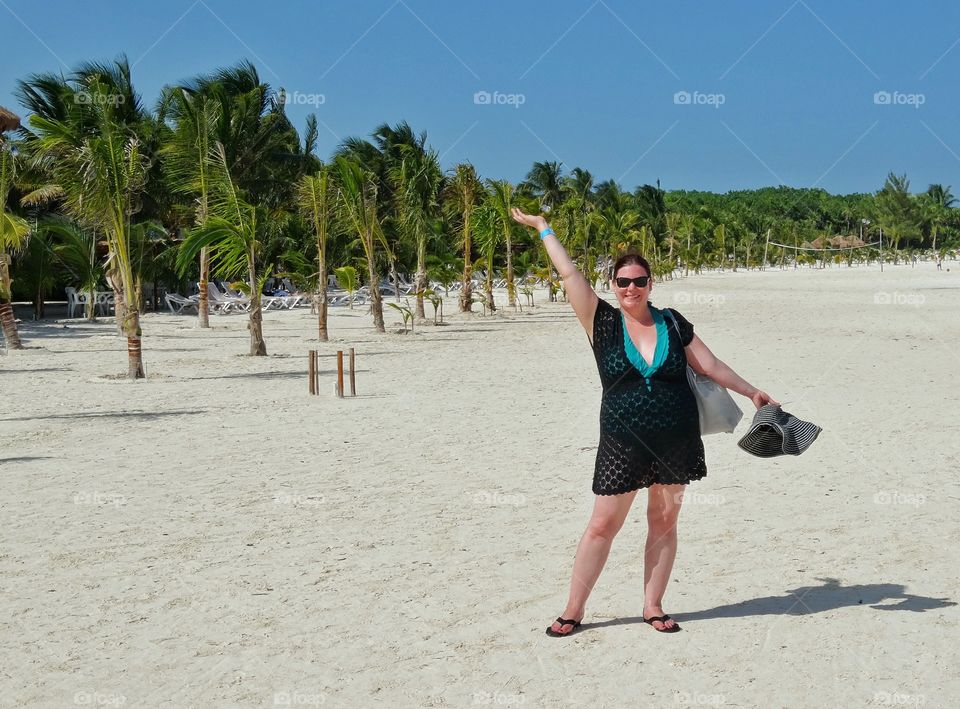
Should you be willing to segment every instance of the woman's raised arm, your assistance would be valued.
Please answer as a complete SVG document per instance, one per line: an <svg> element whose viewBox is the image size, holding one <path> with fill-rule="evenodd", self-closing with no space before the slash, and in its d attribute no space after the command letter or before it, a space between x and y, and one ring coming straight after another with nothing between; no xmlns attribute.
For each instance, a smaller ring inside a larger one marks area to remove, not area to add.
<svg viewBox="0 0 960 709"><path fill-rule="evenodd" d="M541 236L547 252L554 266L563 279L566 296L579 320L592 342L593 321L597 306L598 296L572 260L554 233L550 230L546 236ZM517 222L536 229L541 234L549 228L546 219L541 216L528 215L517 208L512 208L512 216Z"/></svg>

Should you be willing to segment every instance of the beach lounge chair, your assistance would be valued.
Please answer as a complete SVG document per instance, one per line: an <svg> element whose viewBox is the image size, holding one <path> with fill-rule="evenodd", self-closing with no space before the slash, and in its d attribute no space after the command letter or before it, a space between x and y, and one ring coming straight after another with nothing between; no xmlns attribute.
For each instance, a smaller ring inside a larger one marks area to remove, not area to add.
<svg viewBox="0 0 960 709"><path fill-rule="evenodd" d="M229 298L221 292L213 282L207 282L208 303L212 312L222 315L235 311L241 311L245 312L249 310L249 299Z"/></svg>
<svg viewBox="0 0 960 709"><path fill-rule="evenodd" d="M199 313L199 304L198 300L183 297L178 294L171 293L167 293L164 297L171 314L182 315L187 308L194 307Z"/></svg>

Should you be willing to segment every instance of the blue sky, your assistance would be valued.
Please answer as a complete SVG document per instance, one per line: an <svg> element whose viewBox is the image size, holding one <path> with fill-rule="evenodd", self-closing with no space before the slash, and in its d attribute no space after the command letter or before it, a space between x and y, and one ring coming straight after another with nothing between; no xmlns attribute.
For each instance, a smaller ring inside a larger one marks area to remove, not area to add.
<svg viewBox="0 0 960 709"><path fill-rule="evenodd" d="M367 135L378 123L406 120L418 131L425 130L446 168L467 159L486 177L520 180L535 160L555 160L590 170L597 181L613 177L626 189L661 179L664 189L732 190L780 184L846 193L878 190L888 171L906 172L915 191L937 181L960 188L960 94L954 90L960 66L960 4L812 0L639 3L622 0L464 3L435 0L338 0L328 1L168 0L159 3L58 0L0 0L0 46L4 48L0 103L18 110L12 95L16 80L38 71L65 71L87 59L107 60L125 52L134 66L134 82L149 105L164 85L246 58L256 63L262 79L289 92L288 114L301 129L309 111L321 120L320 154L324 159L346 135Z"/></svg>

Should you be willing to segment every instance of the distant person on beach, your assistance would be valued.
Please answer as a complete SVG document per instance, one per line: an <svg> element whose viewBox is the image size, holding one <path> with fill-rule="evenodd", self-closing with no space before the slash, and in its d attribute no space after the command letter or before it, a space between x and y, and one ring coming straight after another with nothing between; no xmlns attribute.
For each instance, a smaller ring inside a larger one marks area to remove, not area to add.
<svg viewBox="0 0 960 709"><path fill-rule="evenodd" d="M620 306L618 310L597 295L571 259L542 216L529 215L516 208L511 211L515 221L538 230L553 264L563 279L567 298L588 336L595 355L603 388L600 412L600 438L593 477L594 509L576 554L567 606L546 633L555 636L569 635L579 627L584 616L586 602L606 562L614 538L622 526L638 490L648 488L647 511L648 534L645 547L643 620L659 632L677 632L681 627L665 613L662 604L677 550L677 523L686 484L707 475L696 400L686 378L686 363L722 386L750 398L758 409L768 403L778 403L717 359L693 331L693 325L674 309L657 309L649 301L653 280L649 263L639 254L627 253L614 262L612 286Z"/></svg>
<svg viewBox="0 0 960 709"><path fill-rule="evenodd" d="M936 264L937 270L942 270L942 259L938 254L936 257Z"/></svg>

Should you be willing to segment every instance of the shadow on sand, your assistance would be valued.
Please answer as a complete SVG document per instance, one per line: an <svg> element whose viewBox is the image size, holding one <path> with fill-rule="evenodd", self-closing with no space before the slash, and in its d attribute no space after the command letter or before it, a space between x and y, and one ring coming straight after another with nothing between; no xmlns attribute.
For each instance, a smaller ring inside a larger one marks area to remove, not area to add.
<svg viewBox="0 0 960 709"><path fill-rule="evenodd" d="M143 420L152 420L172 416L191 415L208 413L209 410L176 410L172 411L159 411L155 412L135 411L100 412L73 412L66 414L55 414L27 417L10 417L0 418L0 422L64 419L87 419L110 418L129 418Z"/></svg>
<svg viewBox="0 0 960 709"><path fill-rule="evenodd" d="M823 585L807 586L785 591L783 595L762 597L687 613L669 613L679 623L722 618L738 618L781 615L804 615L824 612L850 606L868 606L874 610L922 612L958 605L954 601L944 598L933 598L907 593L904 585L891 583L842 586L837 579L817 578ZM583 623L582 629L638 623L643 623L642 617L630 617L595 623Z"/></svg>

